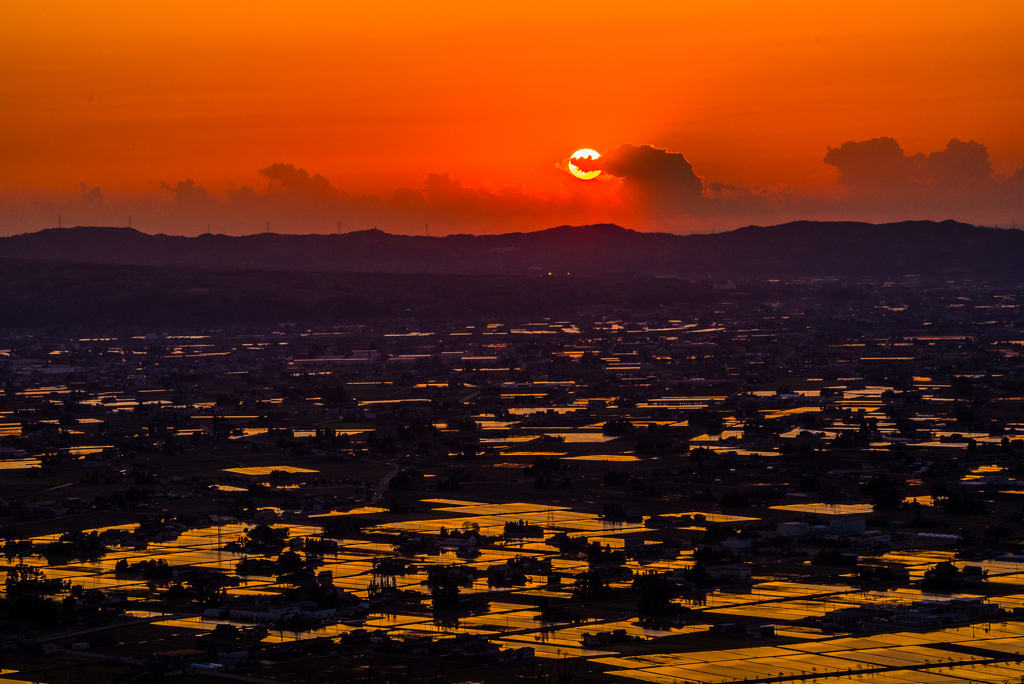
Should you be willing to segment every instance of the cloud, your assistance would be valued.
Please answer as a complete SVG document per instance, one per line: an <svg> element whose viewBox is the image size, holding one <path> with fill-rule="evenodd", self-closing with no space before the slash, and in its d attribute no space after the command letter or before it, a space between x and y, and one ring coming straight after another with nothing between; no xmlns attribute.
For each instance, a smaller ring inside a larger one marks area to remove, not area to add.
<svg viewBox="0 0 1024 684"><path fill-rule="evenodd" d="M165 182L160 183L160 187L171 192L175 206L185 208L206 208L217 202L217 201L205 188L198 186L191 178L178 182L173 186Z"/></svg>
<svg viewBox="0 0 1024 684"><path fill-rule="evenodd" d="M312 197L340 197L345 195L337 189L323 176L319 174L312 176L304 169L296 168L293 164L275 163L268 167L259 170L259 174L270 180L268 192L272 193Z"/></svg>
<svg viewBox="0 0 1024 684"><path fill-rule="evenodd" d="M443 174L428 174L422 190L423 197L430 203L438 207L445 206L449 207L458 206L471 209L470 205L487 204L489 200L497 199L484 190L464 188L460 179L452 180L447 172Z"/></svg>
<svg viewBox="0 0 1024 684"><path fill-rule="evenodd" d="M897 141L893 138L885 137L859 142L851 141L844 143L838 148L829 147L824 159L824 163L836 167L839 172L838 184L863 192L886 193L901 192L909 184L915 182L916 170L923 160L923 155L907 157Z"/></svg>
<svg viewBox="0 0 1024 684"><path fill-rule="evenodd" d="M692 165L685 159L682 153L674 152L648 145L634 146L630 144L624 144L606 151L598 161L602 162L606 171L627 181L654 187L660 187L693 198L699 197L703 189L702 180L694 173Z"/></svg>
<svg viewBox="0 0 1024 684"><path fill-rule="evenodd" d="M94 187L89 190L87 186L84 182L80 184L80 194L83 202L89 204L103 204L103 199L100 187Z"/></svg>
<svg viewBox="0 0 1024 684"><path fill-rule="evenodd" d="M110 202L99 189L82 183L72 197L0 201L0 234L54 227L60 215L64 225L126 225L131 214L134 226L149 233L194 234L207 231L241 234L259 232L308 233L361 230L376 227L389 232L422 234L427 222L432 236L460 232L491 233L541 229L556 225L614 222L634 229L679 232L725 230L752 223L769 224L798 219L888 221L923 218L1006 224L1017 217L1024 223L1024 166L1006 179L995 174L984 144L953 139L943 149L929 154L907 154L893 137L881 137L827 148L822 162L837 169L837 186L826 193L797 192L787 188L750 188L702 177L682 153L648 145L623 144L607 149L598 160L577 160L579 168L605 172L595 181L581 182L566 174L563 183L542 190L522 185L469 185L447 173L428 173L420 186L396 188L389 196L349 194L325 177L290 163L276 162L258 171L261 182L214 193L189 178L172 183L162 182L157 194Z"/></svg>
<svg viewBox="0 0 1024 684"><path fill-rule="evenodd" d="M987 148L974 141L962 142L954 138L948 144L944 151L931 153L923 165L929 181L942 190L976 190L992 186L995 182L993 178L993 168L989 160Z"/></svg>
<svg viewBox="0 0 1024 684"><path fill-rule="evenodd" d="M1024 164L1002 184L1006 190L1009 197L1016 198L1024 204Z"/></svg>
<svg viewBox="0 0 1024 684"><path fill-rule="evenodd" d="M648 145L623 144L603 152L596 160L580 159L572 162L583 171L600 170L622 180L623 190L627 200L645 205L648 212L653 214L672 213L701 213L701 208L705 200L703 179L697 175L682 153L674 152Z"/></svg>
<svg viewBox="0 0 1024 684"><path fill-rule="evenodd" d="M612 210L613 201L606 192L588 193L577 187L577 192L533 190L522 185L490 187L469 187L445 174L428 174L422 188L398 188L389 207L407 216L416 215L448 232L459 230L481 231L481 226L498 222L512 229L531 229L541 221L546 221L554 225L560 222L589 221Z"/></svg>
<svg viewBox="0 0 1024 684"><path fill-rule="evenodd" d="M943 151L907 156L894 138L875 138L867 141L852 141L844 143L838 148L829 148L823 162L836 168L839 173L838 183L849 191L849 199L856 201L879 199L889 202L896 201L912 206L930 203L938 207L951 207L998 200L1000 186L994 176L986 146L974 141L963 142L953 138Z"/></svg>

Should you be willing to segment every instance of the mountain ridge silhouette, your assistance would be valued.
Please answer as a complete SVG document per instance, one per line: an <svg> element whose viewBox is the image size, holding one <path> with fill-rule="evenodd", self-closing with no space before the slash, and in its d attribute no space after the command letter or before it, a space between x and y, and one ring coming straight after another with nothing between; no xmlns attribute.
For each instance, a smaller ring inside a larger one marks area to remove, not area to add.
<svg viewBox="0 0 1024 684"><path fill-rule="evenodd" d="M243 236L207 234L191 237L144 233L130 228L87 226L51 229L0 238L0 259L80 264L211 269L455 275L612 275L636 274L680 277L881 276L910 274L1024 272L1024 231L981 227L949 220L888 223L798 221L771 226L749 226L714 234L677 234L636 231L613 224L563 225L538 231L483 235L457 234L440 237L397 235L373 229L340 234L284 234L266 233Z"/></svg>

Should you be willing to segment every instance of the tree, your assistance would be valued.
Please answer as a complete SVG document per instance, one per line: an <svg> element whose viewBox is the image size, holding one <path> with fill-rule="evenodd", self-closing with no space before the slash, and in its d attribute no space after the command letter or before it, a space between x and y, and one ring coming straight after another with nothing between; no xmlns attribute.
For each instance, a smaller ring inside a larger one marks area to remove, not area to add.
<svg viewBox="0 0 1024 684"><path fill-rule="evenodd" d="M638 603L638 610L641 615L652 616L660 616L664 614L670 605L673 591L673 584L663 573L653 572L648 572L635 577L632 588L640 593L640 599Z"/></svg>

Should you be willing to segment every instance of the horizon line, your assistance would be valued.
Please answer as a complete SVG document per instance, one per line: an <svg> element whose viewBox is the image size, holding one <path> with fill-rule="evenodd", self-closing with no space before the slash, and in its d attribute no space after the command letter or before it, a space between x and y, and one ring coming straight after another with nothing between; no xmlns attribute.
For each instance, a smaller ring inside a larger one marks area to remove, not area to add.
<svg viewBox="0 0 1024 684"><path fill-rule="evenodd" d="M428 235L389 232L376 227L338 232L287 233L268 231L239 234L204 232L191 235L161 232L151 233L133 226L97 225L53 226L33 231L0 236L0 239L35 235L49 231L69 231L83 229L129 230L147 236L179 237L193 239L208 236L239 238L247 238L264 236L299 237L339 237L361 233L377 232L388 236L439 240L452 237L497 237L513 235L526 235L562 229L609 227L641 235L670 235L680 237L701 235L705 236L722 235L749 228L772 228L807 223L828 225L835 224L853 224L867 226L892 226L911 223L930 223L934 224L953 223L975 227L1002 230L1024 230L1016 227L1014 220L1010 225L970 223L949 218L943 220L925 219L907 219L900 221L878 222L859 221L800 219L771 225L749 224L722 230L714 228L709 231L677 232L659 230L647 231L628 228L615 223L565 224L532 230L523 230L498 233L450 233L443 235Z"/></svg>

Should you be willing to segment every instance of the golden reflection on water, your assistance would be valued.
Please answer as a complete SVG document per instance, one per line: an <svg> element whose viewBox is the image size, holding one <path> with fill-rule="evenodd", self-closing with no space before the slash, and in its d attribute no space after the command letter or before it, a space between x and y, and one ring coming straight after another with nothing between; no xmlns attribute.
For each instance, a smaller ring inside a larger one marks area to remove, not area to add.
<svg viewBox="0 0 1024 684"><path fill-rule="evenodd" d="M556 549L539 539L504 543L482 549L478 557L464 560L451 551L413 557L414 570L396 578L397 587L427 597L426 567L441 564L463 564L481 570L519 556L551 559L551 571L563 578L563 585L550 585L545 575L528 573L526 585L498 588L489 586L486 577L478 577L462 592L467 595L488 594L487 610L452 622L437 622L430 614L404 608L396 614L373 614L361 621L345 621L305 631L271 630L263 642L278 643L323 636L336 637L355 628L387 629L393 637L480 634L511 648L532 645L540 657L587 657L613 668L609 676L650 682L675 681L725 682L740 677L815 677L815 682L846 681L852 676L900 684L913 672L919 681L964 681L966 672L996 672L988 663L968 670L979 657L944 649L951 642L1015 655L1024 635L1024 624L1008 622L917 632L880 633L862 637L832 636L800 621L868 603L908 604L914 601L975 596L969 593L937 595L910 586L878 591L849 585L759 579L742 591L710 590L673 599L692 610L685 625L649 629L633 618L586 619L580 624L541 624L534 600L541 597L567 598L572 587L564 579L589 568L585 558L560 558ZM165 560L169 565L207 568L233 575L242 554L224 550L222 545L245 533L246 524L233 523L189 530L172 540L152 543L144 550L114 547L102 559L49 563L39 555L24 556L25 563L43 568L46 576L139 599L151 595L144 579L114 574L116 561ZM648 530L641 524L612 524L566 507L520 502L500 504L438 498L421 501L445 517L381 524L373 530L392 535L409 530L460 529L464 523L479 524L481 530L500 535L505 521L521 519L544 527L549 537L554 530L567 529L614 548L623 548L623 534ZM776 625L778 634L799 640L782 646L760 646L737 640L734 649L624 656L615 643L596 648L583 645L584 634L622 630L629 636L650 639L707 632L711 616L733 616ZM374 556L395 552L391 543L341 538L336 554L327 554L315 570L332 572L335 586L366 598ZM205 633L224 622L245 626L253 622L167 614L133 607L128 600L128 618ZM879 560L904 563L915 580L938 562L955 559L952 550L887 552ZM227 593L238 598L279 596L287 589L272 577L247 576ZM1024 584L1024 564L1006 560L979 561L989 573L991 583ZM683 551L674 557L625 562L632 573L681 569L693 563L692 551ZM291 538L318 535L323 517L384 512L377 506L313 517L309 524L285 525ZM991 599L1005 609L1024 608L1024 592ZM748 521L757 519L703 512L710 522ZM999 663L1000 671L1024 673L1024 664ZM818 511L823 504L798 504L784 509ZM612 587L630 587L631 577L611 580ZM35 537L36 544L55 540L58 535ZM863 669L896 668L888 675ZM842 506L842 512L860 512L856 507ZM696 511L674 513L694 517Z"/></svg>

